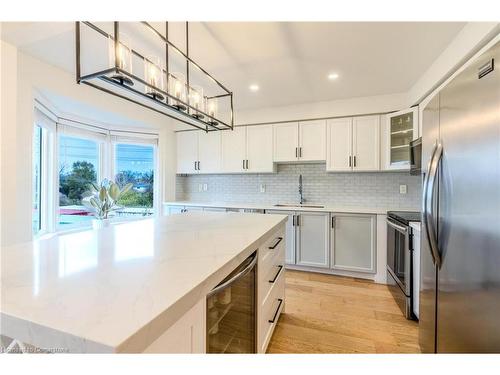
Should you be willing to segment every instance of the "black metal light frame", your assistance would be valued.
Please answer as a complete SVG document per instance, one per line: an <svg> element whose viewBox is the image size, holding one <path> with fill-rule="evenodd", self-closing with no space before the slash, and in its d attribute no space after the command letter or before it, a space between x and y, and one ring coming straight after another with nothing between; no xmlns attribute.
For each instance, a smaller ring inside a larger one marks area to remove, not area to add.
<svg viewBox="0 0 500 375"><path fill-rule="evenodd" d="M189 57L189 25L186 21L186 53L182 52L178 47L168 40L168 22L165 22L165 37L148 22L140 22L155 33L163 42L165 46L165 55L166 61L165 70L160 67L166 75L166 90L162 90L150 84L141 78L119 67L118 51L120 22L115 21L112 36L91 22L77 20L75 33L76 41L76 79L78 84L82 83L169 117L204 131L234 130L234 122L233 93L198 64ZM170 75L169 70L169 47L174 48L186 61L186 79L187 89L190 90L190 65L194 65L222 89L224 94L207 97L209 99L229 97L230 103L230 123L227 123L204 112L189 103L189 91L187 97L187 101L180 100L168 92ZM114 41L115 49L115 66L82 76L81 71L81 22L103 36ZM152 89L165 97L165 103L130 86L107 76L111 74L121 74ZM123 94L101 86L93 82L96 78L126 92L130 93L146 101L141 102ZM186 112L182 111L167 103L169 98L181 104L186 107ZM145 61L150 61L129 46L131 54ZM209 121L205 121L192 115L192 111L202 114Z"/></svg>

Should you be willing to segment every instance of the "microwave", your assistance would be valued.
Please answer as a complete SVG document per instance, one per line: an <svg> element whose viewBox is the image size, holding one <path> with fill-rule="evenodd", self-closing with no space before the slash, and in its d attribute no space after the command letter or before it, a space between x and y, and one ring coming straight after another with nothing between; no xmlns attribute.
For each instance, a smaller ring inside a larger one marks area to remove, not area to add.
<svg viewBox="0 0 500 375"><path fill-rule="evenodd" d="M410 164L410 174L413 175L420 175L421 173L421 165L422 143L422 139L421 137L419 138L414 140L410 142L409 146L410 156L409 154Z"/></svg>

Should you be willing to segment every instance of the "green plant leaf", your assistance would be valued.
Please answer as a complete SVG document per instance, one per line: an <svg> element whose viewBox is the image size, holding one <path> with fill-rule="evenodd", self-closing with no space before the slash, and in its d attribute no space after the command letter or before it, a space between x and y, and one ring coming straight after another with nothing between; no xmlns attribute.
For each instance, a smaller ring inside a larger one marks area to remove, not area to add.
<svg viewBox="0 0 500 375"><path fill-rule="evenodd" d="M100 189L99 194L99 198L101 202L104 202L106 200L107 192L105 187L103 185Z"/></svg>
<svg viewBox="0 0 500 375"><path fill-rule="evenodd" d="M96 198L95 197L91 197L89 200L90 204L95 208L99 210L100 210L100 206Z"/></svg>
<svg viewBox="0 0 500 375"><path fill-rule="evenodd" d="M116 183L112 183L110 184L109 193L110 197L115 201L119 198L121 191L120 193L120 189Z"/></svg>

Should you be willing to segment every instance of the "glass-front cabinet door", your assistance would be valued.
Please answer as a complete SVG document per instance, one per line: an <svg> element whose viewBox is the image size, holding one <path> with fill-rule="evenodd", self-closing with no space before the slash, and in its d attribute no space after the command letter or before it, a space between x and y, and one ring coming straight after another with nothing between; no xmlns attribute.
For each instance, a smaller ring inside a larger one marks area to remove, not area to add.
<svg viewBox="0 0 500 375"><path fill-rule="evenodd" d="M386 169L409 169L409 143L418 137L418 107L417 107L397 112L387 115L386 132Z"/></svg>

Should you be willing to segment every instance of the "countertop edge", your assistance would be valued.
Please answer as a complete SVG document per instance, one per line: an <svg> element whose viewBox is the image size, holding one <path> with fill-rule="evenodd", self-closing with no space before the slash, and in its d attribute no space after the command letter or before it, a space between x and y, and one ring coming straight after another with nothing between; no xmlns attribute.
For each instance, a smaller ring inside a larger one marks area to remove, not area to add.
<svg viewBox="0 0 500 375"><path fill-rule="evenodd" d="M124 353L133 353L142 352L175 323L180 318L192 308L201 298L205 298L208 292L218 284L233 270L255 251L259 249L254 247L263 240L269 233L274 231L288 219L284 216L279 222L269 229L215 272L168 308L154 318L147 324L141 328L124 341L116 346L113 351ZM181 304L183 308L178 311L171 311L177 309Z"/></svg>
<svg viewBox="0 0 500 375"><path fill-rule="evenodd" d="M261 203L241 203L219 202L206 202L184 201L164 201L161 205L200 207L223 208L261 209L265 210L288 211L317 212L328 212L349 213L372 214L385 215L389 211L395 210L400 211L413 211L417 209L385 208L363 207L338 207L325 205L325 208L309 207L301 207L297 206L289 207L277 207L272 204Z"/></svg>
<svg viewBox="0 0 500 375"><path fill-rule="evenodd" d="M225 263L194 287L138 329L131 333L120 342L109 342L92 340L84 336L65 331L18 316L13 315L0 310L0 333L4 335L41 349L52 349L56 352L83 353L141 353L175 323L180 318L186 313L234 269L252 253L257 250L259 245L270 235L287 221L287 216L283 216L264 230L249 244L244 248L240 250Z"/></svg>

